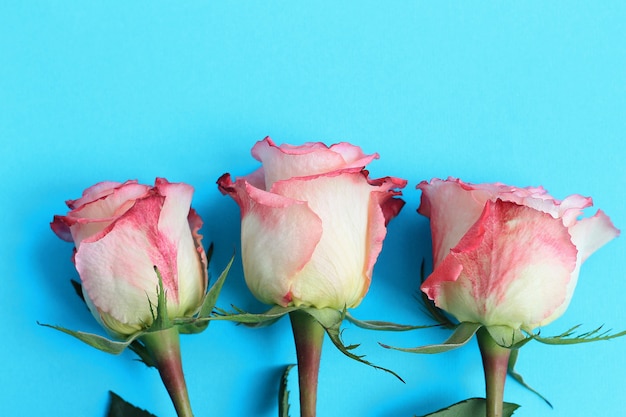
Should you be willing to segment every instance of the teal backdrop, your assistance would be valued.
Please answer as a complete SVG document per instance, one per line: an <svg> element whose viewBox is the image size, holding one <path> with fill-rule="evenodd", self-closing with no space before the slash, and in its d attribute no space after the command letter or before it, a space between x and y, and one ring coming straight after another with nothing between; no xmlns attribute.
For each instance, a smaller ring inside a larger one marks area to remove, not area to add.
<svg viewBox="0 0 626 417"><path fill-rule="evenodd" d="M484 2L370 1L322 2L96 1L4 1L0 3L0 146L2 187L0 256L2 340L0 344L0 414L6 416L103 416L110 390L161 417L175 414L156 372L138 363L130 352L114 356L99 352L66 335L38 325L37 321L103 334L68 283L78 277L71 261L72 245L58 239L48 227L53 215L65 213L64 200L77 198L85 187L104 180L152 182L158 176L195 186L193 205L204 219L204 241L216 244L211 273L215 277L236 251L235 263L218 304L259 312L266 309L247 292L241 268L238 206L218 191L215 180L222 174L245 175L259 166L249 153L253 144L268 135L279 143L348 141L381 158L369 165L373 177L394 175L408 180L404 210L391 222L368 295L352 313L355 317L413 324L431 324L417 301L420 262L432 269L428 220L415 213L421 196L414 186L433 177L457 176L468 182L502 182L516 186L543 185L558 199L576 193L592 197L622 231L626 228L626 3L619 1ZM375 364L396 370L407 383L342 356L326 339L319 380L319 416L396 417L422 415L461 400L484 395L482 368L476 343L441 355L423 356L385 350L377 342L408 347L443 341L449 333L435 329L400 334L366 331L346 323L342 337ZM204 334L182 338L185 371L196 416L277 416L277 390L282 369L296 360L289 323L285 318L269 328L251 329L223 322L212 324ZM552 401L554 409L512 380L507 381L505 399L522 405L515 417L624 416L626 338L607 342L563 347L530 343L521 350L518 367L527 382ZM588 331L602 324L616 331L626 329L626 235L607 244L584 264L571 306L560 319L541 330L544 335L557 334L579 323ZM292 393L292 417L298 413L295 372L288 385Z"/></svg>

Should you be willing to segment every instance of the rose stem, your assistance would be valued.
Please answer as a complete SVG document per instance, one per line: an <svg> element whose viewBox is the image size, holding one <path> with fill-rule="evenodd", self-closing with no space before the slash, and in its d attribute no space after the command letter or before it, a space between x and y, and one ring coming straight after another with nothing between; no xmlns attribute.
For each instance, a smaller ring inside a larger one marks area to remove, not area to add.
<svg viewBox="0 0 626 417"><path fill-rule="evenodd" d="M299 311L292 311L290 316L296 348L298 368L300 400L300 417L315 417L319 368L321 356L322 343L324 338L325 330L315 319L305 312Z"/></svg>
<svg viewBox="0 0 626 417"><path fill-rule="evenodd" d="M179 417L193 417L184 375L182 368L178 328L172 327L168 329L146 333L141 338L152 358L154 359L164 385L168 392Z"/></svg>
<svg viewBox="0 0 626 417"><path fill-rule="evenodd" d="M508 362L511 350L503 347L502 347L495 342L485 327L478 330L477 338L482 358L485 377L486 391L486 417L503 417L503 398L505 382L507 374Z"/></svg>

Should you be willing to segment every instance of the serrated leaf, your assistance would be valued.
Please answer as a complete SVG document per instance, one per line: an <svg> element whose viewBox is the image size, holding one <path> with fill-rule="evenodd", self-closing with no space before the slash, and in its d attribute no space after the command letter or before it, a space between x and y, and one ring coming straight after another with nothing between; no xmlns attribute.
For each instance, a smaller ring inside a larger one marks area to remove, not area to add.
<svg viewBox="0 0 626 417"><path fill-rule="evenodd" d="M369 330L386 331L407 331L412 330L429 328L441 326L439 324L429 325L408 325L398 324L390 322L370 320L365 321L359 320L354 317L348 313L344 316L352 323L361 328Z"/></svg>
<svg viewBox="0 0 626 417"><path fill-rule="evenodd" d="M279 417L290 417L289 414L290 405L289 402L289 392L287 388L288 382L288 378L290 371L295 365L291 364L291 365L286 366L280 381L279 390L278 402L279 408Z"/></svg>
<svg viewBox="0 0 626 417"><path fill-rule="evenodd" d="M130 349L139 357L139 361L143 363L148 367L152 367L156 368L157 365L154 359L150 354L145 346L139 340L135 340L127 347Z"/></svg>
<svg viewBox="0 0 626 417"><path fill-rule="evenodd" d="M626 330L615 334L610 334L611 330L602 331L603 326L599 326L598 328L576 335L576 332L581 325L576 325L559 335L550 337L542 337L538 334L530 334L531 337L541 343L552 345L569 345L582 343L586 343L609 340L626 335Z"/></svg>
<svg viewBox="0 0 626 417"><path fill-rule="evenodd" d="M236 312L230 312L219 308L215 310L216 315L212 316L209 320L218 320L231 321L253 327L260 327L270 325L290 312L302 309L301 307L290 307L274 306L264 313L249 313L232 305L232 307Z"/></svg>
<svg viewBox="0 0 626 417"><path fill-rule="evenodd" d="M173 326L172 325L167 309L167 301L166 292L164 288L162 276L156 265L153 267L158 279L157 300L157 307L156 316L152 308L152 304L150 304L150 308L152 312L153 318L153 322L151 326L150 325L150 330L154 331L158 331L167 329ZM148 300L149 304L151 302Z"/></svg>
<svg viewBox="0 0 626 417"><path fill-rule="evenodd" d="M444 409L422 416L423 417L482 417L486 415L486 400L483 398L471 398L466 400L462 401ZM520 406L516 404L504 402L503 407L503 412L502 417L511 417L514 413Z"/></svg>
<svg viewBox="0 0 626 417"><path fill-rule="evenodd" d="M180 325L179 328L179 332L183 334L195 334L204 331L208 326L210 322L208 319L211 315L215 307L217 300L234 260L234 254L225 268L207 293L200 309L196 317L188 324ZM211 244L210 249L212 254L212 246ZM210 256L208 252L206 256Z"/></svg>
<svg viewBox="0 0 626 417"><path fill-rule="evenodd" d="M428 345L414 348L402 348L386 345L381 343L381 346L387 348L411 353L430 354L446 352L460 347L466 344L476 333L482 326L481 324L477 323L462 322L457 327L451 336L446 341L441 344Z"/></svg>
<svg viewBox="0 0 626 417"><path fill-rule="evenodd" d="M113 354L119 354L133 342L138 337L146 332L139 332L133 335L125 341L114 341L102 336L95 334L71 330L58 326L41 323L38 322L39 325L57 330L72 336L93 347L102 351Z"/></svg>
<svg viewBox="0 0 626 417"><path fill-rule="evenodd" d="M553 409L553 407L549 400L527 384L523 378L520 374L516 372L515 367L518 357L519 353L519 349L512 349L510 355L507 369L507 373L515 380L525 388L533 393L546 402L549 407Z"/></svg>
<svg viewBox="0 0 626 417"><path fill-rule="evenodd" d="M364 355L357 355L351 352L359 346L359 344L353 344L346 346L341 339L341 335L340 326L346 313L345 310L342 312L328 308L324 309L306 308L302 310L309 314L320 323L336 348L346 356L361 363L386 372L390 373L404 383L404 381L398 374L391 370L374 364L364 359Z"/></svg>
<svg viewBox="0 0 626 417"><path fill-rule="evenodd" d="M109 390L110 398L109 407L107 413L107 417L157 417L152 414L129 403L113 392Z"/></svg>

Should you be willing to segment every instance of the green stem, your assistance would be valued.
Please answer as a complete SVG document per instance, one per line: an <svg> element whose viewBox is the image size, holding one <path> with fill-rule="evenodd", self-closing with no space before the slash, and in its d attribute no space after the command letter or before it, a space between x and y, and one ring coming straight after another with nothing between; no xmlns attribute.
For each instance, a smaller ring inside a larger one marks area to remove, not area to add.
<svg viewBox="0 0 626 417"><path fill-rule="evenodd" d="M290 316L296 348L298 368L300 400L300 417L316 417L316 412L317 390L319 369L322 345L325 332L324 328L310 315L301 311L292 311Z"/></svg>
<svg viewBox="0 0 626 417"><path fill-rule="evenodd" d="M146 333L141 338L151 356L154 360L164 385L168 392L179 417L193 417L184 375L182 368L178 328L174 327L168 329Z"/></svg>
<svg viewBox="0 0 626 417"><path fill-rule="evenodd" d="M505 382L507 374L508 363L511 350L498 345L493 339L486 328L480 328L477 333L478 343L482 358L485 377L486 391L486 417L503 417L503 398Z"/></svg>

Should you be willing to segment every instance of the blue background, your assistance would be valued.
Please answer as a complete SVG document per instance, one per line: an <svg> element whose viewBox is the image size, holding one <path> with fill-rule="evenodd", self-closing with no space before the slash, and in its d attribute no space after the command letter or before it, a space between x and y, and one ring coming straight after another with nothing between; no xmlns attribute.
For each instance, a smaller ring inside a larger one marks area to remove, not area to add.
<svg viewBox="0 0 626 417"><path fill-rule="evenodd" d="M415 299L420 261L425 258L430 269L430 237L427 220L416 213L420 193L414 188L421 180L452 175L473 183L499 181L518 186L543 185L558 199L574 193L592 196L619 228L626 229L626 41L626 7L624 2L418 2L215 2L99 1L95 2L5 1L0 4L0 143L2 190L0 255L2 339L0 346L0 415L103 416L109 389L161 417L175 414L156 372L135 361L129 352L116 357L92 349L68 336L37 325L37 321L102 333L68 284L77 275L70 260L73 246L57 239L48 227L53 215L65 213L64 200L78 197L83 189L99 181L135 179L151 184L157 175L195 185L194 205L205 220L205 242L215 241L216 253L210 269L215 277L239 245L239 210L235 203L218 192L215 181L224 171L241 176L259 167L248 152L253 144L268 134L279 143L348 141L381 158L369 166L374 177L392 175L408 179L405 210L391 223L368 296L352 314L360 318L420 324L429 323ZM320 416L408 417L430 412L471 396L483 396L482 368L475 343L444 355L420 356L381 349L377 341L409 347L442 341L449 333L438 329L399 334L368 332L347 324L343 335L346 343L361 343L358 352L377 364L399 371L407 383L341 356L327 340L323 352L318 405ZM182 347L191 400L197 416L277 416L276 393L282 366L296 361L288 319L266 329L252 329L216 322L202 335L183 337ZM530 343L521 352L518 368L529 383L552 400L554 410L510 379L504 398L523 405L516 417L623 415L626 339L594 344L559 347ZM626 329L626 237L611 242L585 262L571 307L559 320L543 329L543 334L555 334L581 322L587 330L603 323L616 330ZM219 303L261 312L264 308L247 292L238 256ZM291 379L292 415L297 415L295 372Z"/></svg>

